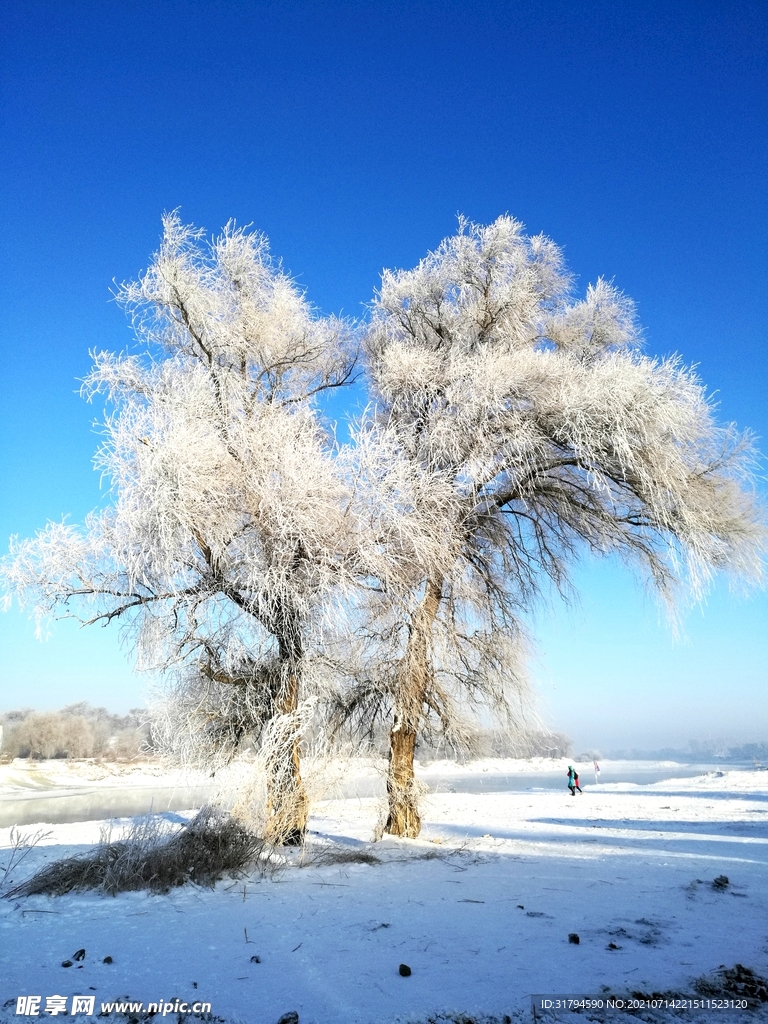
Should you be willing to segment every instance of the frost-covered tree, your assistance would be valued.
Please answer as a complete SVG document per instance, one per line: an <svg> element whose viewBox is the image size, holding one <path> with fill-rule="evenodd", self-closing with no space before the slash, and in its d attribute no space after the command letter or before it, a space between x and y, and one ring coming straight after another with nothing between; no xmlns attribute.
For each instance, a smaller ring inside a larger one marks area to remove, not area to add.
<svg viewBox="0 0 768 1024"><path fill-rule="evenodd" d="M110 500L79 529L64 522L51 524L33 539L14 543L2 570L7 593L32 606L37 617L74 616L88 623L124 622L143 666L164 671L169 679L155 731L169 749L211 769L228 761L247 737L259 741L269 778L269 836L279 842L296 842L304 831L308 809L299 767L299 738L323 682L324 660L320 648L325 608L345 590L349 543L346 485L334 464L334 441L321 424L313 397L349 382L355 360L350 331L337 319L316 317L294 284L270 258L265 237L230 225L212 243L173 214L165 217L162 243L148 270L135 282L120 287L117 297L130 314L140 350L128 356L100 352L83 387L87 395L104 394L108 406L97 464L111 484Z"/></svg>
<svg viewBox="0 0 768 1024"><path fill-rule="evenodd" d="M422 481L421 500L403 499L408 515L425 517L425 528L440 540L440 556L427 563L407 599L381 594L379 612L365 627L380 656L346 696L340 715L364 725L382 708L391 713L388 832L413 837L420 829L413 774L414 746L421 731L435 723L455 733L465 704L489 706L507 715L520 709L525 693L520 663L521 618L550 584L567 594L570 569L581 550L620 557L641 570L668 603L681 591L700 598L715 570L752 580L761 577L766 518L751 490L752 439L731 426L719 427L701 382L676 358L657 360L643 355L632 302L602 279L577 300L558 248L544 236L526 237L521 224L506 216L486 227L468 223L411 271L384 273L364 343L376 416L367 429Z"/></svg>

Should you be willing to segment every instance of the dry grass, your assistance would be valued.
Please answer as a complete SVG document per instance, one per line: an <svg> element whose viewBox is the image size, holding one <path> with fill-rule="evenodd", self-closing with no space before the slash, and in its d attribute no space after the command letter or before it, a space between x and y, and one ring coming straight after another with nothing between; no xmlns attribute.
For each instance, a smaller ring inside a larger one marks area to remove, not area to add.
<svg viewBox="0 0 768 1024"><path fill-rule="evenodd" d="M225 874L238 874L258 863L263 871L269 862L269 852L264 841L227 814L209 807L203 809L183 828L175 830L160 818L146 818L134 824L126 836L114 842L108 832L92 852L56 861L39 871L29 879L5 893L6 898L43 894L60 895L74 891L94 890L111 895L126 891L145 890L161 893L190 882L210 887Z"/></svg>
<svg viewBox="0 0 768 1024"><path fill-rule="evenodd" d="M321 843L307 841L303 847L299 859L293 863L300 868L329 866L351 864L364 864L372 866L381 864L406 863L428 860L436 860L447 861L472 855L467 843L436 848L413 844L409 841L399 844L382 844L374 853L370 845L349 846L331 842Z"/></svg>
<svg viewBox="0 0 768 1024"><path fill-rule="evenodd" d="M298 867L312 867L348 864L362 864L373 865L381 863L382 859L363 847L342 847L335 844L325 845L305 844Z"/></svg>
<svg viewBox="0 0 768 1024"><path fill-rule="evenodd" d="M732 969L721 968L713 974L698 979L695 985L695 989L700 995L714 997L734 997L747 998L753 1007L759 1004L768 1002L768 980L755 973L752 969L736 963Z"/></svg>
<svg viewBox="0 0 768 1024"><path fill-rule="evenodd" d="M21 864L38 843L49 837L51 833L40 830L34 833L22 833L16 825L10 828L9 838L10 842L8 861L0 865L0 894L11 887L12 876Z"/></svg>

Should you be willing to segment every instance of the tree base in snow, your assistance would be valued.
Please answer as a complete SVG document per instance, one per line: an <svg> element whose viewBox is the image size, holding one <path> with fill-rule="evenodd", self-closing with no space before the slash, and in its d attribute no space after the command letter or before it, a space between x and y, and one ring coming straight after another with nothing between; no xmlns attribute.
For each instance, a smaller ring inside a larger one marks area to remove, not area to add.
<svg viewBox="0 0 768 1024"><path fill-rule="evenodd" d="M387 786L389 805L389 813L384 829L385 833L406 838L417 838L421 829L421 819L417 809L418 787L415 779L413 766L416 736L415 730L401 728L393 729L390 735L390 759Z"/></svg>
<svg viewBox="0 0 768 1024"><path fill-rule="evenodd" d="M282 841L282 846L295 847L303 846L305 835L305 829L301 829L297 827L290 830L284 837Z"/></svg>
<svg viewBox="0 0 768 1024"><path fill-rule="evenodd" d="M418 812L416 802L417 793L414 780L406 787L402 788L394 786L390 780L388 784L389 804L389 812L384 829L385 833L406 838L415 838L419 835L421 828L421 818Z"/></svg>
<svg viewBox="0 0 768 1024"><path fill-rule="evenodd" d="M417 812L410 810L408 812L394 816L390 815L387 820L384 830L385 833L405 838L417 838L421 829L421 819Z"/></svg>
<svg viewBox="0 0 768 1024"><path fill-rule="evenodd" d="M302 784L301 788L289 794L281 793L279 809L275 809L267 818L264 833L265 839L274 846L298 846L303 845L309 812L309 803Z"/></svg>

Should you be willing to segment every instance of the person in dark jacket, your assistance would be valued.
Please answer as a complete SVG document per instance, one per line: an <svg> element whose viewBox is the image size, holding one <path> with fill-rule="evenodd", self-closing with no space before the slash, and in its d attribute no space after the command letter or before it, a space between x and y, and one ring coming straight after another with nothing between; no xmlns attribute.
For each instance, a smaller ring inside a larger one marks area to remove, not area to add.
<svg viewBox="0 0 768 1024"><path fill-rule="evenodd" d="M583 796L583 792L580 787L579 782L579 777L578 773L574 771L574 788L578 790Z"/></svg>

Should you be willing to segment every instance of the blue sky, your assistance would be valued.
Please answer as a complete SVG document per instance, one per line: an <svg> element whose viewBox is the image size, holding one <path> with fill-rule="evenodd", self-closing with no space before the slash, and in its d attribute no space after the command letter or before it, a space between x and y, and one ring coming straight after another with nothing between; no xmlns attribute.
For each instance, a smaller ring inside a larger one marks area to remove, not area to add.
<svg viewBox="0 0 768 1024"><path fill-rule="evenodd" d="M766 326L766 86L764 66L768 8L742 0L628 3L531 0L496 2L311 3L169 0L106 2L6 0L2 44L0 341L4 381L0 420L0 545L67 513L76 521L104 498L92 468L94 411L75 394L93 346L120 350L131 342L124 316L110 298L111 281L135 277L158 244L161 212L181 206L183 218L217 231L230 217L260 228L319 309L361 316L384 267L409 267L455 228L457 212L485 222L507 211L560 243L581 287L602 273L636 299L650 353L680 352L717 395L721 415L768 438ZM683 639L676 642L651 601L616 565L580 566L581 604L543 608L533 623L539 649L532 666L548 723L573 735L578 745L650 747L716 737L768 739L768 597L737 600L719 587L705 607L686 616ZM60 625L46 645L35 642L32 625L14 610L0 618L0 706L54 707L82 698L120 709L139 704L146 680L134 676L113 632Z"/></svg>

